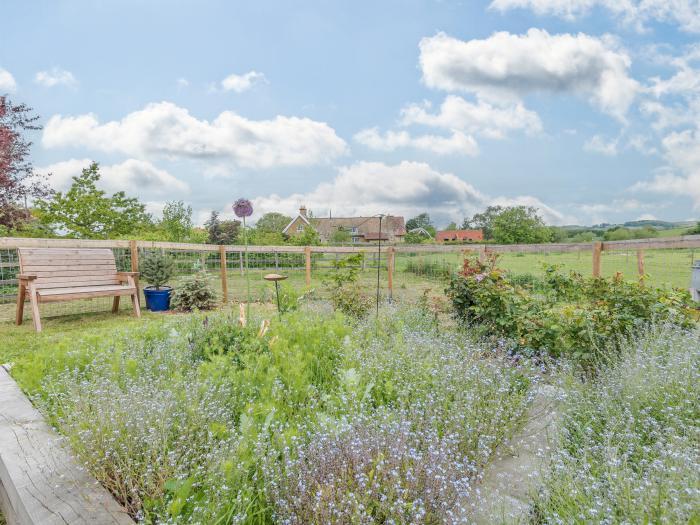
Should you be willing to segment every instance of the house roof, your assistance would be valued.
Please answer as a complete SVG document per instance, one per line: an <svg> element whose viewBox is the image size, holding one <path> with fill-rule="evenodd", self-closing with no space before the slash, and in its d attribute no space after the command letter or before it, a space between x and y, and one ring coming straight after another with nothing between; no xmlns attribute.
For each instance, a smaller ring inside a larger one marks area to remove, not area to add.
<svg viewBox="0 0 700 525"><path fill-rule="evenodd" d="M293 218L287 226L283 229L282 234L286 234L289 229L292 225L297 219L301 219L304 223L308 225L310 224L308 220L304 215L298 214L297 216Z"/></svg>
<svg viewBox="0 0 700 525"><path fill-rule="evenodd" d="M448 230L437 232L436 240L450 240L454 239L461 240L483 240L483 231L479 229L480 230Z"/></svg>
<svg viewBox="0 0 700 525"><path fill-rule="evenodd" d="M351 230L357 227L357 232L352 234L355 236L360 236L368 239L368 235L374 233L375 237L371 240L378 240L379 224L379 217L343 217L321 218L311 218L309 219L300 213L284 228L283 233L287 233L293 224L300 218L306 225L312 225L318 232L321 237L326 238L330 238L333 233L340 228ZM389 239L383 235L391 233L395 236L401 236L406 234L404 218L400 216L385 216L382 220L382 240Z"/></svg>

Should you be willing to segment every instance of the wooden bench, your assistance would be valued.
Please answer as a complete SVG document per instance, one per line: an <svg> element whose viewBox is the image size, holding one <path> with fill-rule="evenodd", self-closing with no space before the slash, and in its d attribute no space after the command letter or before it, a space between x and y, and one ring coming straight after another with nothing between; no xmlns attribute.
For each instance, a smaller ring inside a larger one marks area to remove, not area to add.
<svg viewBox="0 0 700 525"><path fill-rule="evenodd" d="M30 300L34 325L37 332L41 332L41 323L39 309L40 303L114 296L112 312L117 313L121 296L130 296L136 316L140 317L138 290L135 279L139 272L118 272L112 249L34 248L18 248L20 268L19 285L17 300L16 325L22 324L24 304L27 298Z"/></svg>

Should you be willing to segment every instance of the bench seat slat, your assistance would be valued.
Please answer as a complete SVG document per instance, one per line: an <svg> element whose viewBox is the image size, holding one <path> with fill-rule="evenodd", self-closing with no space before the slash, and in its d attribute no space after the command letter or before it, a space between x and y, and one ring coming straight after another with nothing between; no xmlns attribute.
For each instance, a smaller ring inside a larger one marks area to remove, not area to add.
<svg viewBox="0 0 700 525"><path fill-rule="evenodd" d="M39 282L35 284L37 290L43 290L55 288L63 288L76 287L93 286L116 285L120 285L122 282L116 279L111 278L103 279L88 279L80 278L82 279L71 281L55 281Z"/></svg>
<svg viewBox="0 0 700 525"><path fill-rule="evenodd" d="M135 288L126 286L112 285L104 286L89 286L65 288L60 288L39 290L38 294L41 302L52 302L77 299L81 299L110 296L115 296L130 295L135 292Z"/></svg>

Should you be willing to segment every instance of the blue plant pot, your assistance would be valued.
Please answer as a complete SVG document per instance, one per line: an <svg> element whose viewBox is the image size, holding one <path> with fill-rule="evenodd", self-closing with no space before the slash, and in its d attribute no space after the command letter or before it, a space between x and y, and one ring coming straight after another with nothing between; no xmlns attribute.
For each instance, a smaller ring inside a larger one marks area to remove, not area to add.
<svg viewBox="0 0 700 525"><path fill-rule="evenodd" d="M151 311L167 311L170 307L170 300L172 288L168 287L162 287L158 290L153 287L145 287L143 291L145 296L147 309Z"/></svg>

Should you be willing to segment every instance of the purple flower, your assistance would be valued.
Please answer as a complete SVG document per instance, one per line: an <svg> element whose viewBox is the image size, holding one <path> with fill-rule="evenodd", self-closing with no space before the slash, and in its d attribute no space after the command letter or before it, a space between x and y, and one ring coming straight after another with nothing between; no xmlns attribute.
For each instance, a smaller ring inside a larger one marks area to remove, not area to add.
<svg viewBox="0 0 700 525"><path fill-rule="evenodd" d="M242 198L235 201L233 205L233 211L237 217L249 217L253 212L253 207L251 202L247 199Z"/></svg>
<svg viewBox="0 0 700 525"><path fill-rule="evenodd" d="M481 274L477 274L474 278L476 281L477 282L481 282L486 276L486 274L484 273L479 273Z"/></svg>

